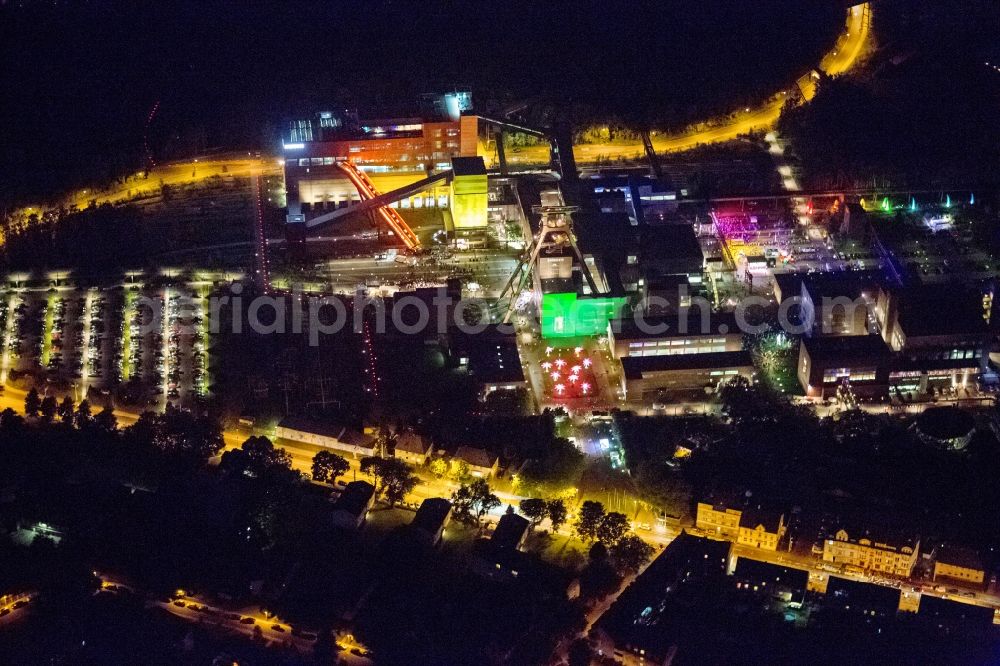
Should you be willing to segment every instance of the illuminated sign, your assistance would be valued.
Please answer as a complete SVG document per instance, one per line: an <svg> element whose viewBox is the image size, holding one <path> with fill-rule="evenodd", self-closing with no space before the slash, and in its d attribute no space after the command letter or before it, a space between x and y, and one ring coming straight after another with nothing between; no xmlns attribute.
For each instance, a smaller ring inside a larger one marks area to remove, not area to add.
<svg viewBox="0 0 1000 666"><path fill-rule="evenodd" d="M303 149L306 145L303 143L287 143L283 145L284 150L296 150Z"/></svg>

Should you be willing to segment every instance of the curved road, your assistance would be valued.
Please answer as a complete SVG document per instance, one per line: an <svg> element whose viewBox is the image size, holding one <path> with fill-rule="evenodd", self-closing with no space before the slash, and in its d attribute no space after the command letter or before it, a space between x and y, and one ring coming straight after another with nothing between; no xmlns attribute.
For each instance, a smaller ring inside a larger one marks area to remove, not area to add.
<svg viewBox="0 0 1000 666"><path fill-rule="evenodd" d="M677 135L652 135L652 144L657 154L688 150L700 145L733 140L752 131L771 129L778 119L787 97L787 91L779 91L768 102L757 108L737 111L717 124L700 123ZM870 41L870 3L854 6L847 14L845 29L832 50L822 58L819 68L830 76L840 75L849 71L859 62ZM593 163L599 159L645 159L643 144L637 142L628 144L584 144L573 146L577 164ZM508 150L508 164L532 164L547 163L549 158L547 144ZM485 155L488 162L492 162L492 154Z"/></svg>

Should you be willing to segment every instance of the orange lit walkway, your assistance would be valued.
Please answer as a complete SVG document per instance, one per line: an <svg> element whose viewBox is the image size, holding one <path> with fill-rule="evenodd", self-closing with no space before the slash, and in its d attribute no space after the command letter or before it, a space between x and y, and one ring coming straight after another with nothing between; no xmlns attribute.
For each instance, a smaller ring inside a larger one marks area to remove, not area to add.
<svg viewBox="0 0 1000 666"><path fill-rule="evenodd" d="M388 206L377 208L377 212L397 237L399 237L409 249L414 250L420 248L420 241L396 210ZM358 191L363 201L374 198L380 194L366 174L360 170L353 163L349 162L338 162L337 166L344 172Z"/></svg>

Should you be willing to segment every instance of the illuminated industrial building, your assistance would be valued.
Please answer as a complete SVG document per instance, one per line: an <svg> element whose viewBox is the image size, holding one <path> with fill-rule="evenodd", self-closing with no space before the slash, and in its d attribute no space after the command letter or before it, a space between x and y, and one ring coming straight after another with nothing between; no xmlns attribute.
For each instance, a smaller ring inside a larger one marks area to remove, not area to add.
<svg viewBox="0 0 1000 666"><path fill-rule="evenodd" d="M603 280L599 283L579 249L573 229L572 214L577 208L566 205L560 190L546 190L541 193L541 205L535 209L541 216L538 230L501 293L501 298L508 295L510 299L505 321L509 321L519 297L525 291L530 279L534 287L533 292L540 318L542 336L546 338L564 338L602 335L606 333L609 321L618 317L625 306L627 298L622 294L611 294ZM578 270L586 284L578 289L575 277Z"/></svg>
<svg viewBox="0 0 1000 666"><path fill-rule="evenodd" d="M356 112L345 110L320 112L308 119L290 121L283 145L285 178L289 223L300 223L361 200L357 189L336 165L349 161L368 176L378 191L389 192L414 183L437 171L451 170L454 157L475 157L477 153L478 116L462 114L472 109L468 93L450 93L443 96L425 96L419 118L360 120ZM448 208L451 189L446 182L442 181L398 201L398 208Z"/></svg>

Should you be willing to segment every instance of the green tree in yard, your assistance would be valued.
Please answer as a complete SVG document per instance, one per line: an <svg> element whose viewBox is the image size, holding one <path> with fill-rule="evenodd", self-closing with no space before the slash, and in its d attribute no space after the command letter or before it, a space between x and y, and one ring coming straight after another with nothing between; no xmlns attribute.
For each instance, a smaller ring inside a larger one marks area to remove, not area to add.
<svg viewBox="0 0 1000 666"><path fill-rule="evenodd" d="M89 402L85 399L80 402L77 408L77 411L75 417L75 422L77 427L82 429L87 427L91 424L92 420L91 410Z"/></svg>
<svg viewBox="0 0 1000 666"><path fill-rule="evenodd" d="M58 415L64 424L72 425L75 413L75 409L73 401L71 397L65 396L59 405L57 411Z"/></svg>
<svg viewBox="0 0 1000 666"><path fill-rule="evenodd" d="M547 504L547 509L553 532L558 532L559 528L566 522L568 515L568 511L562 499L552 499Z"/></svg>
<svg viewBox="0 0 1000 666"><path fill-rule="evenodd" d="M605 517L605 510L602 503L588 500L583 502L576 525L576 531L579 537L586 542L592 542L597 539L598 530L602 523Z"/></svg>
<svg viewBox="0 0 1000 666"><path fill-rule="evenodd" d="M332 484L349 469L349 464L347 460L341 456L329 451L319 451L314 455L312 463L312 476L314 480L321 482Z"/></svg>
<svg viewBox="0 0 1000 666"><path fill-rule="evenodd" d="M635 534L627 534L608 550L611 558L619 572L624 575L635 574L653 555L654 549Z"/></svg>
<svg viewBox="0 0 1000 666"><path fill-rule="evenodd" d="M597 528L596 533L597 539L606 546L610 548L617 544L625 535L628 532L630 525L628 518L624 514L617 512L609 512L604 517Z"/></svg>
<svg viewBox="0 0 1000 666"><path fill-rule="evenodd" d="M691 488L678 471L659 461L653 460L647 460L638 464L634 470L633 478L635 489L643 500L674 515L682 515L687 511L691 500Z"/></svg>
<svg viewBox="0 0 1000 666"><path fill-rule="evenodd" d="M523 500L520 502L520 511L530 520L533 527L538 525L542 520L548 516L548 508L545 500L532 498Z"/></svg>
<svg viewBox="0 0 1000 666"><path fill-rule="evenodd" d="M462 484L470 475L470 465L464 460L453 459L450 466L449 475L452 479Z"/></svg>
<svg viewBox="0 0 1000 666"><path fill-rule="evenodd" d="M519 474L520 483L528 493L541 495L558 493L577 484L585 464L585 456L570 442L564 438L554 438L545 448L544 454L530 461Z"/></svg>
<svg viewBox="0 0 1000 666"><path fill-rule="evenodd" d="M54 418L58 410L58 404L54 396L46 396L41 402L39 409L41 419L46 422L51 422Z"/></svg>
<svg viewBox="0 0 1000 666"><path fill-rule="evenodd" d="M27 392L25 400L25 414L32 417L36 417L39 415L41 400L36 389L32 388Z"/></svg>
<svg viewBox="0 0 1000 666"><path fill-rule="evenodd" d="M404 464L394 470L387 480L385 486L385 497L391 507L404 500L407 494L410 493L419 481L418 477L411 473L411 468Z"/></svg>
<svg viewBox="0 0 1000 666"><path fill-rule="evenodd" d="M375 479L376 496L381 497L384 493L391 506L403 499L415 486L418 480L412 473L412 468L403 461L393 458L382 458L370 456L360 459L360 468L362 472L372 475Z"/></svg>
<svg viewBox="0 0 1000 666"><path fill-rule="evenodd" d="M433 475L438 479L443 478L448 472L448 463L442 458L438 457L431 461L429 468Z"/></svg>
<svg viewBox="0 0 1000 666"><path fill-rule="evenodd" d="M480 525L483 516L493 509L500 505L500 500L491 490L485 479L477 479L468 484L462 484L451 496L456 517L464 522L473 523Z"/></svg>

